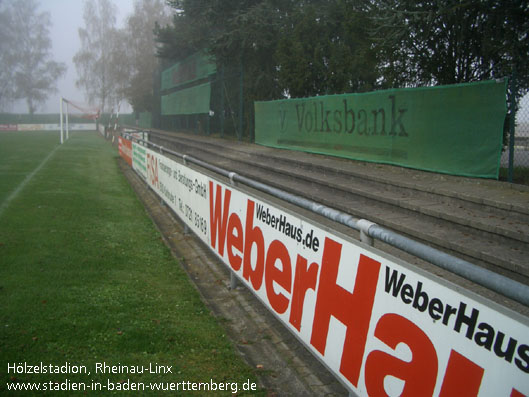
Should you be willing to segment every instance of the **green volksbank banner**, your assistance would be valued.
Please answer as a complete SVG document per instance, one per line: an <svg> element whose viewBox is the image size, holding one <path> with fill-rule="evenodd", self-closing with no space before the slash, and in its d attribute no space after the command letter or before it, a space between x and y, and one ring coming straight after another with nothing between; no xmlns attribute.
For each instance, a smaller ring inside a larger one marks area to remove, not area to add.
<svg viewBox="0 0 529 397"><path fill-rule="evenodd" d="M203 84L180 90L161 97L161 115L177 115L192 114L209 113L210 107L211 85L210 83L205 83Z"/></svg>
<svg viewBox="0 0 529 397"><path fill-rule="evenodd" d="M506 81L487 81L483 82L432 87L388 90L358 94L350 94L261 102L255 102L255 142L263 145L345 157L360 160L392 164L431 171L468 176L494 178L498 177L502 143L503 126L506 114Z"/></svg>

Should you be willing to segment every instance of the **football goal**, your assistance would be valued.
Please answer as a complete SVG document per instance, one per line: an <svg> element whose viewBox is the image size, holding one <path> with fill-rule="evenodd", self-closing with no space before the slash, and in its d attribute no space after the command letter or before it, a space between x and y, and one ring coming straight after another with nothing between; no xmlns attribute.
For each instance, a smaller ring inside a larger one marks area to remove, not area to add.
<svg viewBox="0 0 529 397"><path fill-rule="evenodd" d="M61 97L60 100L60 140L61 144L69 138L69 134L71 130L83 130L87 129L91 130L95 130L95 124L101 114L99 108L74 101Z"/></svg>

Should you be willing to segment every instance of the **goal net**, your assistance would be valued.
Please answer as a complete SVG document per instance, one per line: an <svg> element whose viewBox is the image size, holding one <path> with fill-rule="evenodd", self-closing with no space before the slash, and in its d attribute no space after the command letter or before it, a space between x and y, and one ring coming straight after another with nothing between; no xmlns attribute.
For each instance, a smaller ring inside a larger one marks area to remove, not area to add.
<svg viewBox="0 0 529 397"><path fill-rule="evenodd" d="M73 101L65 98L60 98L60 121L61 145L67 138L68 140L70 130L75 129L79 130L80 129L95 130L95 124L100 116L100 109L96 107Z"/></svg>

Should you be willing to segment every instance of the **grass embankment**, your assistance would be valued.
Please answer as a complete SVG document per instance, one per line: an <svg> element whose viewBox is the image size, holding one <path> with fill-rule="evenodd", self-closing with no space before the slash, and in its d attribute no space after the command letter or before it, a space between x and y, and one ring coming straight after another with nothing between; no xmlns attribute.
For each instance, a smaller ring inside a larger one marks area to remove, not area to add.
<svg viewBox="0 0 529 397"><path fill-rule="evenodd" d="M8 390L8 384L39 382L50 388L65 387L65 381L85 383L86 391L65 391L62 395L98 395L110 393L107 388L120 389L141 382L150 387L149 382L172 382L181 389L179 395L212 395L207 392L182 391L182 382L237 382L239 394L248 378L256 382L253 370L242 361L216 321L204 305L185 273L161 240L160 236L118 168L115 150L94 133L76 133L57 151L9 204L0 219L0 393L18 394ZM0 170L1 174L0 197L6 198L57 144L58 135L0 134ZM49 372L67 364L87 369L89 373L75 374L72 366L67 373L28 374L12 372L9 365L45 365ZM161 373L96 373L97 365L102 363L122 369L158 368ZM141 391L119 392L120 395L161 394L147 389ZM19 395L57 395L58 391L38 392L23 391ZM97 382L102 383L101 391L91 391ZM215 395L232 395L232 388L222 393L216 391ZM165 373L170 365L171 373Z"/></svg>

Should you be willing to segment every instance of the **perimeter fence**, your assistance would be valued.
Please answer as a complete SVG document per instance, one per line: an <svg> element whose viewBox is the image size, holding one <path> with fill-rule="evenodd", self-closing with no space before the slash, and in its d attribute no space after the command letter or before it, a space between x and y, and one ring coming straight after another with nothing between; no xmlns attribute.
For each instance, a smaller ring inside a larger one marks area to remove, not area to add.
<svg viewBox="0 0 529 397"><path fill-rule="evenodd" d="M529 93L522 97L509 95L508 98L508 114L505 125L504 143L501 161L500 178L513 182L529 185ZM510 78L509 93L518 93L516 76L514 75Z"/></svg>

